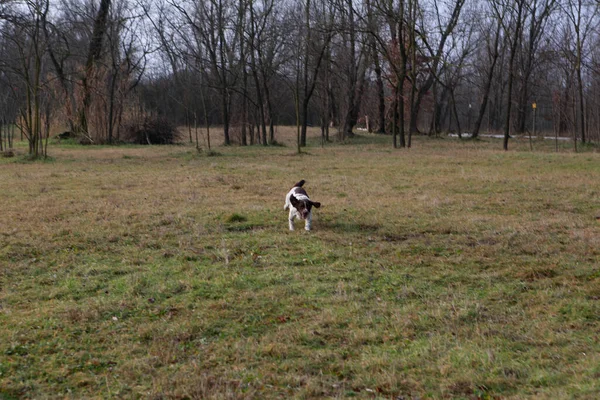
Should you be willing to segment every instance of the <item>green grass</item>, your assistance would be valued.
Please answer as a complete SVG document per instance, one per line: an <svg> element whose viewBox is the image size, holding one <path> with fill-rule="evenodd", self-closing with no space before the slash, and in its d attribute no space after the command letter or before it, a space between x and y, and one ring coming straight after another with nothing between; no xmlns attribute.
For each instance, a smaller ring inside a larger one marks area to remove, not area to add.
<svg viewBox="0 0 600 400"><path fill-rule="evenodd" d="M500 141L431 140L417 137L411 150L392 150L389 137L364 135L340 145L328 144L322 149L315 131L304 154L295 155L293 130L278 132L284 147L217 147L220 157L207 157L190 146L81 147L54 143L50 148L51 162L19 162L19 157L0 161L0 399L7 398L414 398L597 398L600 388L600 200L600 155L592 145L586 153L574 154L565 147L555 154L553 143L536 142L531 153L528 141L511 141L511 152L502 152ZM287 231L287 213L282 210L286 191L301 178L310 196L324 205L314 213L313 232Z"/></svg>

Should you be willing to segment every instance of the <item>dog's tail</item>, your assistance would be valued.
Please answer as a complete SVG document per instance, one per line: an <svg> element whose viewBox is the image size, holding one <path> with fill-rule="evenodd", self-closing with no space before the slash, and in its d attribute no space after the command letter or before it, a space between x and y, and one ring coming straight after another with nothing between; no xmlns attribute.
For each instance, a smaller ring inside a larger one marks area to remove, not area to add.
<svg viewBox="0 0 600 400"><path fill-rule="evenodd" d="M302 180L298 182L293 186L296 187L302 187L304 185L305 181L306 180Z"/></svg>

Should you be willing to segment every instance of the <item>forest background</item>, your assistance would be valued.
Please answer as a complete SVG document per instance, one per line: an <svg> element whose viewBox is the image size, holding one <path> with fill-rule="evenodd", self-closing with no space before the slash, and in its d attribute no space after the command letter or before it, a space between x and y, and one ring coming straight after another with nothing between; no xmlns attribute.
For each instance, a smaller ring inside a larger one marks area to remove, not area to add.
<svg viewBox="0 0 600 400"><path fill-rule="evenodd" d="M185 140L210 149L210 127L222 130L223 144L277 144L276 126L297 125L297 150L305 145L308 126L320 126L322 143L352 137L357 128L390 135L393 147L411 147L413 135L467 134L474 138L482 133L503 135L503 149L507 149L511 135L541 135L570 138L577 151L577 144L599 143L600 119L598 2L578 0L363 0L263 0L148 1L6 0L0 2L0 114L3 126L2 150L10 149L15 135L28 139L30 157L47 155L47 138L63 131L88 144L112 144L125 142L172 143L177 127Z"/></svg>

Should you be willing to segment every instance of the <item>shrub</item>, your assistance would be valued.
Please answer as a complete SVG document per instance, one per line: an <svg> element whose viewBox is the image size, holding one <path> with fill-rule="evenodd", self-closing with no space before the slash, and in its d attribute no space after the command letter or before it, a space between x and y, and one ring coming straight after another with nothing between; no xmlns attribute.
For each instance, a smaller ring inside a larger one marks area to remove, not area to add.
<svg viewBox="0 0 600 400"><path fill-rule="evenodd" d="M126 137L126 141L137 144L174 144L178 138L178 132L175 126L165 119L160 117L145 117L141 123L133 123L125 127Z"/></svg>

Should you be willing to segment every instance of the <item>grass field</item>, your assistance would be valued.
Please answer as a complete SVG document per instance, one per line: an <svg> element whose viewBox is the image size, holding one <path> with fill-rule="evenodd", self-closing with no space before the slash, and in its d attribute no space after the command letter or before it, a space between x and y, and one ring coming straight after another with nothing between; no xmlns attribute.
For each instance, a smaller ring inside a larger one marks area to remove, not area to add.
<svg viewBox="0 0 600 400"><path fill-rule="evenodd" d="M84 147L64 143L50 145L51 161L28 162L19 157L0 161L0 398L181 398L204 399L358 398L403 399L421 398L596 399L600 393L600 219L600 152L593 148L576 155L566 148L554 154L552 142L534 142L537 152L530 152L528 141L511 141L511 150L503 153L499 140L467 141L417 138L411 150L392 150L389 137L363 135L343 144L320 146L313 136L303 155L295 155L292 130L277 132L285 147L217 147L215 156L198 155L192 146ZM324 205L314 213L313 232L288 231L283 199L291 184L303 178L310 196Z"/></svg>

